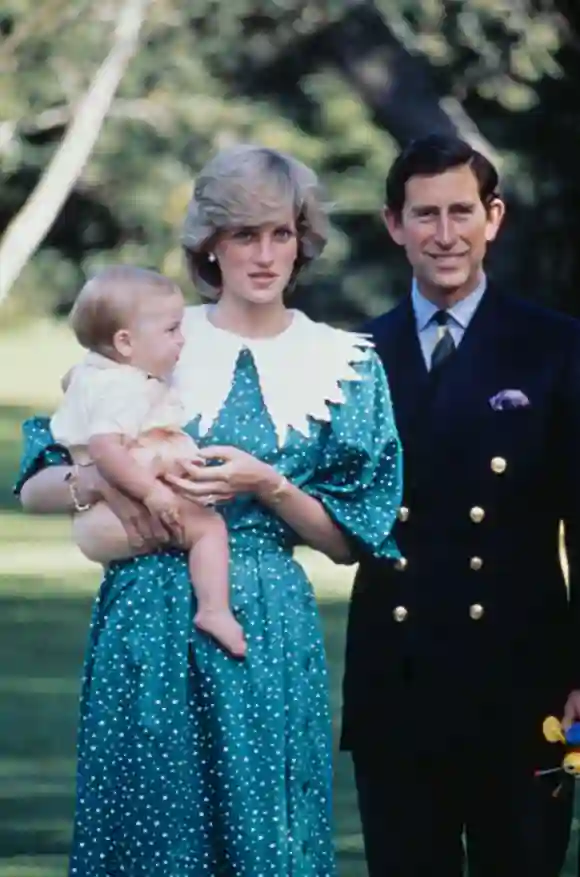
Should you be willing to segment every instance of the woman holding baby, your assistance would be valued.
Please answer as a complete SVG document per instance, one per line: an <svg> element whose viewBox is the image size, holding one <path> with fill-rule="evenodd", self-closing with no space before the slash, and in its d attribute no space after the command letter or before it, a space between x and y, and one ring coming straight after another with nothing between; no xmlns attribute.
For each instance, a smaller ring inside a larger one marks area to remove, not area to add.
<svg viewBox="0 0 580 877"><path fill-rule="evenodd" d="M215 506L228 529L230 607L244 635L244 656L236 658L193 623L197 597L192 592L186 551L175 543L179 531L144 503L115 488L95 465L74 465L70 449L56 440L46 419L28 420L19 489L24 508L31 512L78 512L104 502L123 526L133 557L115 555L103 534L98 550L107 567L93 614L81 705L76 816L70 875L84 877L335 877L331 816L331 738L326 669L319 619L311 586L291 553L296 544L307 544L338 562L351 563L360 549L382 556L397 555L390 533L398 505L401 482L400 450L384 373L367 339L314 322L284 303L301 269L321 253L327 237L327 221L316 177L310 169L286 155L262 147L242 146L220 152L199 174L184 225L183 244L191 278L209 303L186 309L179 327L184 339L170 381L182 408L182 425L201 459L166 477L175 494L202 507Z"/></svg>

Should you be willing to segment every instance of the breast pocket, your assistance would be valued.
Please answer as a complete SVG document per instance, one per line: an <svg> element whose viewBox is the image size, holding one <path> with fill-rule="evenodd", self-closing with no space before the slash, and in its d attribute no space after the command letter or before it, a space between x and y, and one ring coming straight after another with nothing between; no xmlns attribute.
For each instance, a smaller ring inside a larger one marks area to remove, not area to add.
<svg viewBox="0 0 580 877"><path fill-rule="evenodd" d="M548 419L544 411L527 406L499 411L493 411L488 415L486 425L486 443L490 459L490 468L498 475L505 475L510 478L517 477L526 477L544 463L548 438Z"/></svg>

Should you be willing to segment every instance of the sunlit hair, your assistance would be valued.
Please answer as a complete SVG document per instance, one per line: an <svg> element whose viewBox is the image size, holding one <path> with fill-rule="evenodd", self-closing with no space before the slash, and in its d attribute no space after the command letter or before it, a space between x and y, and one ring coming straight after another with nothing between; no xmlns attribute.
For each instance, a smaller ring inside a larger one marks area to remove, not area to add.
<svg viewBox="0 0 580 877"><path fill-rule="evenodd" d="M129 327L130 322L138 315L140 307L153 296L168 295L179 293L179 289L172 281L155 271L131 266L119 265L105 268L97 272L82 288L74 304L70 314L70 323L78 341L85 349L107 356L115 356L113 341L116 332Z"/></svg>
<svg viewBox="0 0 580 877"><path fill-rule="evenodd" d="M328 211L316 174L308 167L290 156L268 148L252 145L239 145L219 152L210 160L198 175L183 227L182 239L189 275L205 299L214 300L220 296L222 281L219 265L209 258L213 243L220 232L247 227L256 228L266 223L286 221L290 210L296 221L298 240L298 256L291 280L291 284L302 268L322 252L328 237Z"/></svg>

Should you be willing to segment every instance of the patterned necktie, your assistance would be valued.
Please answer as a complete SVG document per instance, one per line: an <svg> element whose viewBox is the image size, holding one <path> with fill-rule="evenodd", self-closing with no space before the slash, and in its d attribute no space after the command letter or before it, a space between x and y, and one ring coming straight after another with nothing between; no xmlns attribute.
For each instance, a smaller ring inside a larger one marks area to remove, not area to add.
<svg viewBox="0 0 580 877"><path fill-rule="evenodd" d="M439 310L435 314L432 319L441 329L440 336L432 352L431 359L431 371L432 373L439 369L449 358L455 352L456 348L454 340L449 328L449 315L447 311L443 310Z"/></svg>

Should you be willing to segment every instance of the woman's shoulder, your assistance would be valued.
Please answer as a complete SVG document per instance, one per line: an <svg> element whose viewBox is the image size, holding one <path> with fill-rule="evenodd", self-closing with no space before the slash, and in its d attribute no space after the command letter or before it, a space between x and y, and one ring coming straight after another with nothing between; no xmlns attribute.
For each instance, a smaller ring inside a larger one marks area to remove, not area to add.
<svg viewBox="0 0 580 877"><path fill-rule="evenodd" d="M340 407L353 398L352 391L356 385L373 383L375 354L372 340L362 334L313 320L303 313L295 310L291 331L286 332L279 344L264 352L264 367L260 368L262 389L271 390L267 395L284 409L293 409L286 417L286 422L292 426L309 420L330 421L336 406Z"/></svg>
<svg viewBox="0 0 580 877"><path fill-rule="evenodd" d="M333 326L328 323L313 320L301 312L297 312L295 318L297 322L295 340L296 346L310 358L318 363L326 361L330 369L334 368L341 372L343 367L372 362L376 355L374 351L374 343L370 335L355 331Z"/></svg>

